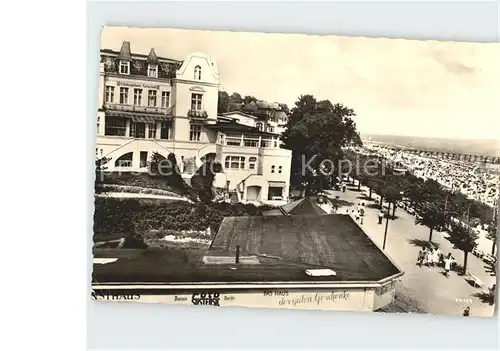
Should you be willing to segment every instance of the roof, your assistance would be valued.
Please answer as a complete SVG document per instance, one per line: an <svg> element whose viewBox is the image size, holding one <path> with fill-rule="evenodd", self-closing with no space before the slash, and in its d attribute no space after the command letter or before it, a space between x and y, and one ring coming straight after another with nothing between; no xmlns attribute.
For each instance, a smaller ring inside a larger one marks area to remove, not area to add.
<svg viewBox="0 0 500 351"><path fill-rule="evenodd" d="M402 273L356 224L349 215L328 215L284 216L225 217L209 249L196 248L170 247L159 249L94 249L94 258L117 258L116 261L105 264L94 264L93 282L102 284L111 283L170 283L174 284L207 283L303 283L326 282L339 284L360 283L373 283ZM336 272L336 276L320 276L312 277L306 274L307 269L330 269ZM240 257L247 257L243 261L252 263L228 263L235 254L237 245L240 245ZM217 260L226 262L217 264Z"/></svg>
<svg viewBox="0 0 500 351"><path fill-rule="evenodd" d="M122 59L130 60L136 58L147 59L145 60L152 58L152 52L158 61L168 61L172 63L176 63L179 64L183 62L182 60L173 59L171 58L161 57L157 56L153 48L151 49L149 54L131 53L131 47L130 42L124 41L122 44L120 51L116 51L111 49L102 49L99 51L103 54L109 54L118 56Z"/></svg>
<svg viewBox="0 0 500 351"><path fill-rule="evenodd" d="M170 247L159 250L110 249L94 250L94 258L119 258L115 262L104 264L94 264L92 277L94 283L104 284L109 283L229 283L242 282L246 283L259 282L285 282L312 281L306 274L304 270L318 268L312 265L268 257L258 257L259 264L205 264L202 259L207 256L228 256L227 252L220 252L214 249L210 251ZM314 277L313 281L336 281L335 277Z"/></svg>
<svg viewBox="0 0 500 351"><path fill-rule="evenodd" d="M224 116L237 115L241 115L241 116L250 118L255 119L258 117L242 112L243 111L231 111L229 112L222 113L219 115Z"/></svg>
<svg viewBox="0 0 500 351"><path fill-rule="evenodd" d="M286 205L282 206L282 208L286 214L291 215L304 215L308 214L323 215L327 213L320 207L310 198L304 198Z"/></svg>
<svg viewBox="0 0 500 351"><path fill-rule="evenodd" d="M227 252L235 252L238 244L242 255L266 255L280 258L284 260L312 266L331 269L337 272L337 277L344 281L378 281L401 272L392 262L374 243L353 220L349 215L334 214L330 215L272 216L242 217L225 217L212 244L211 249Z"/></svg>
<svg viewBox="0 0 500 351"><path fill-rule="evenodd" d="M272 103L269 103L265 101L259 100L255 100L250 102L243 107L243 110L248 109L252 110L259 109L264 109L281 110L281 106L277 103L276 102Z"/></svg>
<svg viewBox="0 0 500 351"><path fill-rule="evenodd" d="M263 216L284 215L308 215L306 214L315 215L325 215L326 213L320 206L315 203L313 199L309 198L303 198L296 201L291 202L285 205L280 206L279 208L263 212Z"/></svg>

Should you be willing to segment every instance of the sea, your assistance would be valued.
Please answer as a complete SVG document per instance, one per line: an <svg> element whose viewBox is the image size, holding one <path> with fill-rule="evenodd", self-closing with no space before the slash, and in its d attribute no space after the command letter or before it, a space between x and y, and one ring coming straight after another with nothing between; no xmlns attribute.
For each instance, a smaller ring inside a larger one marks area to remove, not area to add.
<svg viewBox="0 0 500 351"><path fill-rule="evenodd" d="M500 140L488 139L460 139L438 138L407 136L386 135L362 134L361 136L362 140L371 140L371 141L393 146L417 149L424 151L430 151L445 152L463 154L476 155L494 157L500 157Z"/></svg>

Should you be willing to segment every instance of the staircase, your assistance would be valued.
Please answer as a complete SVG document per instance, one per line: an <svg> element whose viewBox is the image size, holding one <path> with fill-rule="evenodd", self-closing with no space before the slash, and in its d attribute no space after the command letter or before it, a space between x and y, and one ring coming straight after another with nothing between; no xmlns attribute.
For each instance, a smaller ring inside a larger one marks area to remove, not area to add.
<svg viewBox="0 0 500 351"><path fill-rule="evenodd" d="M231 204L235 204L239 203L238 198L236 191L232 190L234 191L230 191L229 194L230 202Z"/></svg>

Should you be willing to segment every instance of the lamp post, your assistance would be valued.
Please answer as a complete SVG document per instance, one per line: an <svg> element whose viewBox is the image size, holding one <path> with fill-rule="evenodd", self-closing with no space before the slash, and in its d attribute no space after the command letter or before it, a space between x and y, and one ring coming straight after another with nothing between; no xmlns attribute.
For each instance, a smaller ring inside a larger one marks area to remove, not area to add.
<svg viewBox="0 0 500 351"><path fill-rule="evenodd" d="M382 249L385 250L386 243L387 239L387 235L388 229L389 218L391 206L391 202L388 203L388 208L386 216L386 221L384 235L383 245ZM401 197L405 194L404 193L402 190L400 193ZM396 205L396 203L394 203L394 208Z"/></svg>

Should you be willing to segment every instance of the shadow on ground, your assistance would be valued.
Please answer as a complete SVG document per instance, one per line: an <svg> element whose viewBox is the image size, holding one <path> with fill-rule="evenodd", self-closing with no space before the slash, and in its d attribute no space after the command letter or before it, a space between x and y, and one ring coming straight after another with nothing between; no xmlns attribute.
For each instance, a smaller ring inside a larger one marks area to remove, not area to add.
<svg viewBox="0 0 500 351"><path fill-rule="evenodd" d="M493 294L490 292L484 292L484 291L482 292L473 294L473 296L479 298L481 302L486 304L493 305L494 305L495 301L495 294Z"/></svg>
<svg viewBox="0 0 500 351"><path fill-rule="evenodd" d="M429 241L416 238L414 239L409 239L408 242L413 245L417 247L428 248L430 247L430 243ZM435 247L439 248L439 244L435 243L432 243L434 247Z"/></svg>
<svg viewBox="0 0 500 351"><path fill-rule="evenodd" d="M333 203L331 204L336 204L339 206L352 206L355 204L352 202L341 199L338 199L334 197L336 196L327 195L327 198Z"/></svg>
<svg viewBox="0 0 500 351"><path fill-rule="evenodd" d="M375 199L373 198L369 198L368 196L362 195L357 197L356 198L358 199L368 201L375 201Z"/></svg>
<svg viewBox="0 0 500 351"><path fill-rule="evenodd" d="M380 209L380 205L379 207L378 203L374 204L370 204L366 205L367 208L376 209Z"/></svg>
<svg viewBox="0 0 500 351"><path fill-rule="evenodd" d="M348 190L355 192L361 192L361 190L356 187L347 187Z"/></svg>

